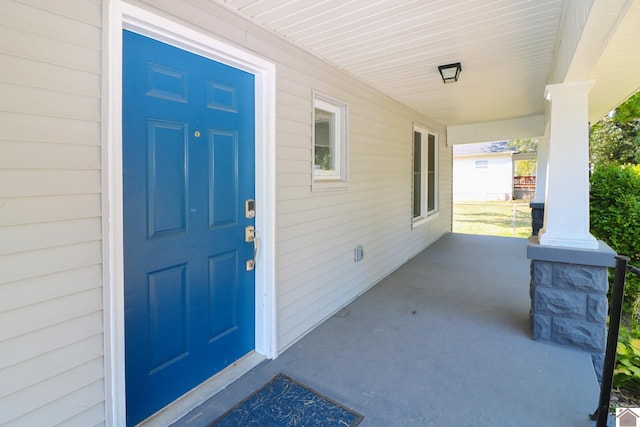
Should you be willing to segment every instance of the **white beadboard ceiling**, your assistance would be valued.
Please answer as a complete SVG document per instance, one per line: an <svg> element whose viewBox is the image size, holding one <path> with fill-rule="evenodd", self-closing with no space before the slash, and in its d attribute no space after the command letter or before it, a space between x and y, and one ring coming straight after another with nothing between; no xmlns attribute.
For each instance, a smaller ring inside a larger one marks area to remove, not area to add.
<svg viewBox="0 0 640 427"><path fill-rule="evenodd" d="M339 67L410 107L447 126L493 121L540 114L544 111L544 89L550 78L565 4L570 0L211 0L235 9L255 22ZM436 66L460 61L462 65L462 72L458 83L443 84ZM601 109L611 108L623 99L606 99L609 88L602 87ZM634 41L637 50L639 38L636 30L635 38L618 46L618 52ZM636 23L628 32L640 27ZM598 69L606 73L607 66Z"/></svg>

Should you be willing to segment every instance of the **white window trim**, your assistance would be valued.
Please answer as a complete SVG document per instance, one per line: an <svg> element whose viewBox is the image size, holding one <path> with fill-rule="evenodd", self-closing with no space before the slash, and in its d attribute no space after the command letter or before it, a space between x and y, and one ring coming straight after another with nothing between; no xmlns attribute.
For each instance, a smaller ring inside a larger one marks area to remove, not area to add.
<svg viewBox="0 0 640 427"><path fill-rule="evenodd" d="M311 152L312 176L312 191L343 188L348 187L348 131L347 108L346 104L324 95L313 91L312 114L312 148ZM334 161L335 168L332 170L315 170L315 109L317 108L335 114L334 133L333 135L335 144L334 151L335 158Z"/></svg>
<svg viewBox="0 0 640 427"><path fill-rule="evenodd" d="M420 139L422 144L421 151L421 164L422 168L421 179L421 196L420 201L421 205L420 209L421 215L413 218L413 204L411 209L412 223L412 228L422 225L439 214L439 133L414 124L412 131L412 160L411 164L412 184L412 204L414 199L413 195L414 151L414 138L415 132L421 133L424 137ZM435 147L434 148L434 188L435 192L434 203L434 209L427 213L428 193L428 136L433 134Z"/></svg>

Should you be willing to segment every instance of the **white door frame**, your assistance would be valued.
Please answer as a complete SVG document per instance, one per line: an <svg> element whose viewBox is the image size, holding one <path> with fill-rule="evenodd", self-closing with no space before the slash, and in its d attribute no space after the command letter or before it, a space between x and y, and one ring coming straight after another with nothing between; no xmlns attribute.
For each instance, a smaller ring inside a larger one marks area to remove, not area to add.
<svg viewBox="0 0 640 427"><path fill-rule="evenodd" d="M102 179L104 318L105 408L107 425L125 425L126 415L124 337L124 303L122 187L122 29L128 29L191 52L254 74L255 78L256 186L256 231L260 246L256 267L256 332L255 352L267 358L277 358L275 284L275 65L257 56L215 38L119 0L106 0L103 7L102 128Z"/></svg>

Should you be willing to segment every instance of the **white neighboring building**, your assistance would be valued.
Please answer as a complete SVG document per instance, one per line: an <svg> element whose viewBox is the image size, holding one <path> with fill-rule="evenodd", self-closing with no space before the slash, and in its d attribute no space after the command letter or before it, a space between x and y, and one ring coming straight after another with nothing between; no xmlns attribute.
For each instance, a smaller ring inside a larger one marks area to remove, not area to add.
<svg viewBox="0 0 640 427"><path fill-rule="evenodd" d="M498 142L466 144L453 146L453 201L513 200L513 187L514 165L513 156L518 151L508 147L506 141Z"/></svg>

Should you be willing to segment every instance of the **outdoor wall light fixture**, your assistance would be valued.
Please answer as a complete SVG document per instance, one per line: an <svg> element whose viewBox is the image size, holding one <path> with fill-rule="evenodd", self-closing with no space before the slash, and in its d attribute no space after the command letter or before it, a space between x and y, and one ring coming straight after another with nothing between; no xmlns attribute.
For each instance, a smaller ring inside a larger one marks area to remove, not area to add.
<svg viewBox="0 0 640 427"><path fill-rule="evenodd" d="M453 63L445 65L438 66L438 69L442 77L444 83L448 83L457 82L461 71L461 62L456 62L458 63Z"/></svg>

